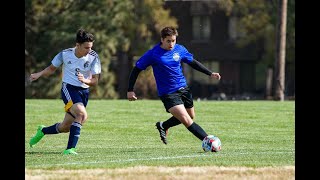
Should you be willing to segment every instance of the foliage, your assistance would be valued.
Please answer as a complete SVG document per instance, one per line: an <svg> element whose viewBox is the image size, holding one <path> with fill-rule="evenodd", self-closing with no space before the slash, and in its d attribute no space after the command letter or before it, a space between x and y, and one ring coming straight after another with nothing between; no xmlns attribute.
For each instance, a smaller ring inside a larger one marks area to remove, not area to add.
<svg viewBox="0 0 320 180"><path fill-rule="evenodd" d="M143 54L146 50L150 49L159 38L159 33L162 28L169 25L178 27L178 23L176 19L170 16L170 10L163 8L164 0L123 0L119 1L109 0L49 0L45 1L39 0L25 0L25 72L27 76L31 73L40 71L50 64L51 59L60 51L74 45L75 32L78 28L83 27L94 34L96 39L93 49L98 52L102 65L102 72L98 87L92 87L92 98L108 98L112 99L119 98L119 93L115 89L121 82L123 88L127 82L118 81L121 71L127 71L131 70L135 59ZM255 0L217 0L217 5L222 9L224 9L227 15L239 17L238 25L238 29L241 35L236 41L237 45L244 46L252 42L260 42L261 50L261 60L258 65L265 67L274 66L275 48L275 37L277 17L277 1ZM26 88L25 92L27 98L60 98L60 84L62 72L59 68L55 75L47 78L41 78ZM287 21L286 63L290 65L290 72L294 74L295 50L295 0L288 0ZM148 97L153 97L156 87L152 85L155 81L149 76L143 80L148 83L141 83L137 82L135 89ZM126 61L126 63L117 63L128 67L119 66L117 73L111 65L111 58L120 53L127 54L128 60L118 59L118 61ZM152 76L152 70L145 73ZM146 84L149 84L152 89L146 88Z"/></svg>
<svg viewBox="0 0 320 180"><path fill-rule="evenodd" d="M135 0L133 5L137 8L132 9L132 21L125 21L125 23L121 24L117 32L123 38L121 41L121 46L118 47L118 65L117 76L119 80L117 84L121 95L120 98L126 98L126 93L121 93L122 92L126 92L127 88L127 81L122 80L121 75L130 76L122 71L130 71L135 63L134 59L143 55L148 49L152 48L156 42L160 40L160 31L163 27L168 26L172 26L177 27L177 22L175 18L169 16L169 12L171 11L163 9L163 5L164 1L158 0ZM148 84L154 84L154 79L151 77L143 77L144 84L136 83L135 87L136 91L140 91L146 97L154 97L156 86L150 86L146 90L145 85ZM147 72L148 75L153 76L152 71ZM127 58L122 58L124 53ZM140 80L136 80L139 82Z"/></svg>
<svg viewBox="0 0 320 180"><path fill-rule="evenodd" d="M240 0L233 3L228 3L232 5L231 10L227 11L232 15L236 15L239 19L237 28L241 35L237 41L237 46L244 46L252 42L260 41L264 42L264 51L262 59L268 66L273 66L274 64L276 37L276 28L278 8L278 1L254 0ZM295 0L288 0L287 11L287 21L286 54L286 61L290 63L295 60Z"/></svg>
<svg viewBox="0 0 320 180"><path fill-rule="evenodd" d="M155 80L153 74L153 69L150 67L148 67L148 68L140 73L135 86L138 88L135 88L135 92L138 97L138 98L145 99L158 99L158 97L156 85Z"/></svg>
<svg viewBox="0 0 320 180"><path fill-rule="evenodd" d="M236 17L238 18L237 25L237 30L239 34L238 38L235 40L235 44L240 47L243 47L251 43L256 43L260 52L259 51L260 61L257 62L257 71L266 73L267 69L275 67L276 57L276 42L277 24L279 20L278 13L279 0L275 1L259 0L228 0L224 1L219 1L220 7L224 9L227 15ZM294 91L295 58L295 0L288 0L287 3L286 49L285 59L286 77L286 86L289 91L284 93L288 95L294 95ZM261 84L265 85L265 76L257 76L257 84ZM275 78L273 81L276 82Z"/></svg>
<svg viewBox="0 0 320 180"><path fill-rule="evenodd" d="M96 40L93 48L99 55L102 66L102 72L98 86L92 88L92 98L118 98L118 92L116 92L114 87L116 83L115 73L110 67L111 58L120 50L132 55L140 54L152 46L152 35L168 21L172 25L168 12L162 8L163 1L158 0L154 1L146 0L142 1L136 0L132 1L128 0L117 1L111 0L50 0L46 1L38 0L25 0L25 71L27 76L31 73L40 71L49 65L53 57L62 50L71 47L75 45L75 32L81 27L93 33ZM55 74L47 78L41 78L27 88L26 93L26 97L31 98L58 98L60 95L60 84L62 73L61 68Z"/></svg>

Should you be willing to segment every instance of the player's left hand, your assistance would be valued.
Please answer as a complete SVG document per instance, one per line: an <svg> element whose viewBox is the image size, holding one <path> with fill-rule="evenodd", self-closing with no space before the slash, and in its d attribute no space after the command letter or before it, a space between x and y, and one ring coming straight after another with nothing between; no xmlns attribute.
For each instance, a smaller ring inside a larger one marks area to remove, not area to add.
<svg viewBox="0 0 320 180"><path fill-rule="evenodd" d="M219 80L221 79L221 77L219 73L217 73L213 72L211 75L211 77L215 78Z"/></svg>
<svg viewBox="0 0 320 180"><path fill-rule="evenodd" d="M84 79L83 73L82 75L79 71L77 74L78 78L79 81L83 83L84 83L85 77Z"/></svg>

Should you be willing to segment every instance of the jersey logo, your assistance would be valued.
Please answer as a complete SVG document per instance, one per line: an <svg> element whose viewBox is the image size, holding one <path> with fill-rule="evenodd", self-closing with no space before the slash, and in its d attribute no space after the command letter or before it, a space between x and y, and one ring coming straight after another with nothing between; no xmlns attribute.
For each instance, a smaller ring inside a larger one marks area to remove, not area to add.
<svg viewBox="0 0 320 180"><path fill-rule="evenodd" d="M84 68L88 67L89 65L89 61L86 61L84 64Z"/></svg>
<svg viewBox="0 0 320 180"><path fill-rule="evenodd" d="M181 58L180 57L179 53L174 53L173 55L173 59L176 61L177 61Z"/></svg>
<svg viewBox="0 0 320 180"><path fill-rule="evenodd" d="M75 69L76 73L75 71L75 76L78 76L78 74L80 71L80 69L78 68Z"/></svg>

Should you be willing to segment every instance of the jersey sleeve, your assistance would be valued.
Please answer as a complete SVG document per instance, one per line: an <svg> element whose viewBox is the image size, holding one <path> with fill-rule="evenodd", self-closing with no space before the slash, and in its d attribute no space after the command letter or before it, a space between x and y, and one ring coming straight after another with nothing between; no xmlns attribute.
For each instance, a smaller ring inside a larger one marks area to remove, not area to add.
<svg viewBox="0 0 320 180"><path fill-rule="evenodd" d="M98 74L102 73L101 72L101 63L99 58L97 54L96 56L92 63L92 67L91 72L93 75Z"/></svg>
<svg viewBox="0 0 320 180"><path fill-rule="evenodd" d="M189 63L193 61L194 57L193 58L193 54L190 53L185 47L181 45L182 50L183 54L183 56L181 60L182 62L186 63L190 64Z"/></svg>
<svg viewBox="0 0 320 180"><path fill-rule="evenodd" d="M140 57L136 63L136 67L137 67L142 70L144 70L149 66L152 64L152 50L148 50L142 57Z"/></svg>
<svg viewBox="0 0 320 180"><path fill-rule="evenodd" d="M62 52L59 53L55 56L51 62L53 65L53 66L58 67L63 63Z"/></svg>

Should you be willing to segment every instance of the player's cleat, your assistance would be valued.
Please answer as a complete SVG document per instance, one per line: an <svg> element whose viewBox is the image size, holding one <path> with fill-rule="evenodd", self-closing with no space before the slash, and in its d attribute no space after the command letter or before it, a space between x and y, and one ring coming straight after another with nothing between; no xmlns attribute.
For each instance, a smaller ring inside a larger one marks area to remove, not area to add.
<svg viewBox="0 0 320 180"><path fill-rule="evenodd" d="M168 131L168 129L166 130L162 128L161 129L160 122L157 122L156 125L155 125L159 132L161 139L164 144L167 144L167 139L166 139Z"/></svg>
<svg viewBox="0 0 320 180"><path fill-rule="evenodd" d="M30 147L32 147L36 144L44 137L44 132L43 134L42 130L45 126L44 125L40 125L40 127L39 125L36 133L33 137L32 136L29 142Z"/></svg>
<svg viewBox="0 0 320 180"><path fill-rule="evenodd" d="M67 149L63 151L64 156L65 155L70 155L68 154L74 155L78 155L77 151L76 153L76 148L70 148L72 149Z"/></svg>

